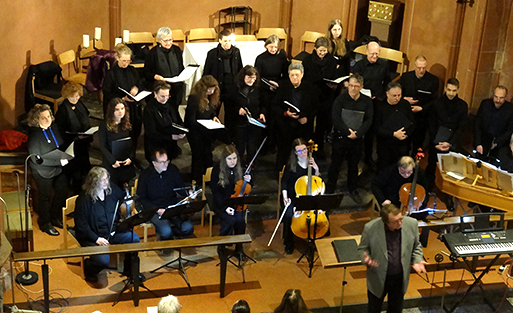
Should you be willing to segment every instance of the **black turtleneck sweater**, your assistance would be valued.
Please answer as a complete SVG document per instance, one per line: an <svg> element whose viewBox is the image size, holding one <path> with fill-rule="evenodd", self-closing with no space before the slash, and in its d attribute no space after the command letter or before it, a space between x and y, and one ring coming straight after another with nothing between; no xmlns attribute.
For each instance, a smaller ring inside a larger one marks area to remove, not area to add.
<svg viewBox="0 0 513 313"><path fill-rule="evenodd" d="M451 143L451 150L455 151L459 150L461 136L465 125L467 121L468 107L467 103L463 100L456 96L451 100L448 99L445 92L441 97L433 102L431 106L429 129L432 143L441 126L450 129L451 135L447 142Z"/></svg>
<svg viewBox="0 0 513 313"><path fill-rule="evenodd" d="M122 98L127 95L117 87L121 87L128 92L134 87L136 87L141 91L143 88L142 81L137 71L134 67L130 65L126 68L119 68L117 61L107 73L104 80L103 87L103 102L105 106L114 98Z"/></svg>
<svg viewBox="0 0 513 313"><path fill-rule="evenodd" d="M256 58L255 63L255 67L258 71L261 77L270 80L274 81L279 83L282 79L288 77L288 67L289 63L287 59L287 56L284 50L280 50L280 51L273 55L266 51L261 54Z"/></svg>

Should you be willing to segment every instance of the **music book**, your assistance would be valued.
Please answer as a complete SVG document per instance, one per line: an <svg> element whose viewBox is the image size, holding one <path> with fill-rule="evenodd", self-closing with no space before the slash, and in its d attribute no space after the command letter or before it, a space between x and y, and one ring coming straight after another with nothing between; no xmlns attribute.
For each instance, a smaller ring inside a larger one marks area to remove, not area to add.
<svg viewBox="0 0 513 313"><path fill-rule="evenodd" d="M119 89L125 93L128 97L137 102L141 101L143 99L149 95L152 93L149 91L144 91L144 90L139 92L136 96L131 95L129 92L124 89L120 87L117 88Z"/></svg>
<svg viewBox="0 0 513 313"><path fill-rule="evenodd" d="M164 78L165 81L168 82L172 83L183 82L191 78L196 71L199 67L199 65L194 64L190 64L177 76L170 78Z"/></svg>
<svg viewBox="0 0 513 313"><path fill-rule="evenodd" d="M185 127L175 123L172 123L172 126L177 129L185 133L188 133L189 131L189 129Z"/></svg>
<svg viewBox="0 0 513 313"><path fill-rule="evenodd" d="M342 120L348 127L354 131L358 131L362 124L364 118L365 112L361 111L350 110L346 109L342 109L341 115L342 119Z"/></svg>
<svg viewBox="0 0 513 313"><path fill-rule="evenodd" d="M452 135L452 129L449 128L444 126L440 126L438 129L438 130L433 141L433 142L436 146L439 142L448 142Z"/></svg>
<svg viewBox="0 0 513 313"><path fill-rule="evenodd" d="M418 89L417 91L420 93L427 94L431 95L433 93L431 91L427 91Z"/></svg>
<svg viewBox="0 0 513 313"><path fill-rule="evenodd" d="M402 128L406 129L414 123L408 119L404 114L396 110L385 120L385 121L382 126L384 128L388 130L396 131Z"/></svg>
<svg viewBox="0 0 513 313"><path fill-rule="evenodd" d="M57 149L55 149L41 156L44 159L59 160L64 159L71 160L75 157L74 156L73 150L74 144L72 143L65 152L61 150ZM67 152L71 152L71 154L69 153Z"/></svg>
<svg viewBox="0 0 513 313"><path fill-rule="evenodd" d="M277 89L278 87L274 85L267 79L262 77L261 79L263 83L264 83L270 87L273 91Z"/></svg>
<svg viewBox="0 0 513 313"><path fill-rule="evenodd" d="M337 84L339 84L349 78L351 76L343 76L341 77L340 77L334 80L329 79L325 78L323 78L325 81Z"/></svg>
<svg viewBox="0 0 513 313"><path fill-rule="evenodd" d="M126 138L121 138L112 142L112 155L114 156L116 160L124 160L128 158L130 158L132 149L133 149L132 141L131 137L124 137Z"/></svg>
<svg viewBox="0 0 513 313"><path fill-rule="evenodd" d="M362 88L360 91L360 93L369 97L370 98L372 98L372 94L370 89L368 89Z"/></svg>
<svg viewBox="0 0 513 313"><path fill-rule="evenodd" d="M358 254L358 249L357 251L358 246L355 239L345 239L343 240L333 240L332 243L333 246L339 262L340 263L357 262L361 260Z"/></svg>
<svg viewBox="0 0 513 313"><path fill-rule="evenodd" d="M66 131L67 134L80 135L92 135L98 131L99 130L99 126L93 126L95 127L90 127L87 131L83 132L72 132Z"/></svg>
<svg viewBox="0 0 513 313"><path fill-rule="evenodd" d="M266 125L251 117L247 114L246 115L247 118L249 123L251 124L262 128L266 128Z"/></svg>
<svg viewBox="0 0 513 313"><path fill-rule="evenodd" d="M205 127L210 130L219 129L225 128L225 126L223 124L216 122L212 120L204 119L199 119L196 121Z"/></svg>
<svg viewBox="0 0 513 313"><path fill-rule="evenodd" d="M290 108L294 110L298 113L300 113L300 109L294 105L287 101L284 101L284 103L290 107Z"/></svg>

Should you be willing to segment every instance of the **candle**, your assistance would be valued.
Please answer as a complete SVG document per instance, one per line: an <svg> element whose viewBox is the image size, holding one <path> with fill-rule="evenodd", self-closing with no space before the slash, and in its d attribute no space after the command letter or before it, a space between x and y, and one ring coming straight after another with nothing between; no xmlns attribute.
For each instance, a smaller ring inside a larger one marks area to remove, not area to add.
<svg viewBox="0 0 513 313"><path fill-rule="evenodd" d="M128 41L129 43L129 34L130 34L129 30L123 30L123 42L127 43Z"/></svg>
<svg viewBox="0 0 513 313"><path fill-rule="evenodd" d="M95 32L94 39L99 40L101 39L101 28L99 27L95 27Z"/></svg>
<svg viewBox="0 0 513 313"><path fill-rule="evenodd" d="M83 40L82 44L83 48L88 48L89 46L89 35L85 34L83 36Z"/></svg>
<svg viewBox="0 0 513 313"><path fill-rule="evenodd" d="M115 39L115 46L116 46L121 43L122 43L122 38L118 37L116 38Z"/></svg>

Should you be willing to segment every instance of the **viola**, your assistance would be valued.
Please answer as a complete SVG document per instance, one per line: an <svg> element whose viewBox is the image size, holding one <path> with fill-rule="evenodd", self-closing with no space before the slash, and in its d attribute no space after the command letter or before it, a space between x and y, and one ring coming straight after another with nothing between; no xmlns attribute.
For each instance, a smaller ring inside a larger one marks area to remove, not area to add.
<svg viewBox="0 0 513 313"><path fill-rule="evenodd" d="M425 155L420 148L415 157L416 161L415 166L415 171L413 181L410 183L406 183L402 185L399 191L399 195L401 203L401 211L403 215L410 215L418 211L422 205L425 199L426 192L423 186L417 184L419 164L420 161Z"/></svg>
<svg viewBox="0 0 513 313"><path fill-rule="evenodd" d="M308 211L300 211L294 212L291 225L291 229L295 235L301 238L306 239L313 236L319 238L325 235L329 229L329 222L326 215L326 212L322 210L312 210ZM313 152L319 148L314 144L313 140L309 140L308 144L307 175L299 177L295 184L296 197L307 195L308 196L324 194L325 189L325 185L321 178L312 174L312 166L310 162Z"/></svg>
<svg viewBox="0 0 513 313"><path fill-rule="evenodd" d="M137 214L138 213L135 206L134 202L130 195L129 191L129 187L127 183L124 183L125 198L119 207L121 220L124 220L128 218L133 215Z"/></svg>

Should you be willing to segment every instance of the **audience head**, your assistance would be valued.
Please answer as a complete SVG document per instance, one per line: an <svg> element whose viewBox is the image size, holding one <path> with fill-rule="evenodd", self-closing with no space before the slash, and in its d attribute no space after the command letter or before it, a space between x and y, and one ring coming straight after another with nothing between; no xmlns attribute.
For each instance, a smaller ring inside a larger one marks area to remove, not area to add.
<svg viewBox="0 0 513 313"><path fill-rule="evenodd" d="M307 307L301 295L301 290L288 289L284 295L280 304L274 311L274 313L307 313L311 312Z"/></svg>
<svg viewBox="0 0 513 313"><path fill-rule="evenodd" d="M417 55L414 61L415 69L415 73L418 78L420 78L424 76L426 72L427 62L427 61L426 57L422 55Z"/></svg>
<svg viewBox="0 0 513 313"><path fill-rule="evenodd" d="M169 296L164 297L159 301L158 306L158 313L179 313L182 307L177 298L178 297L176 297L172 295L167 295Z"/></svg>
<svg viewBox="0 0 513 313"><path fill-rule="evenodd" d="M275 55L279 50L280 40L278 36L274 34L272 35L270 35L266 40L264 46L270 54Z"/></svg>
<svg viewBox="0 0 513 313"><path fill-rule="evenodd" d="M157 101L161 104L166 104L168 101L170 97L170 91L171 87L167 82L163 81L156 81L154 85L154 96Z"/></svg>
<svg viewBox="0 0 513 313"><path fill-rule="evenodd" d="M335 45L329 45L329 52L335 55L342 56L346 56L346 42L344 34L341 20L337 19L334 19L329 22L328 29L326 35L327 39Z"/></svg>
<svg viewBox="0 0 513 313"><path fill-rule="evenodd" d="M127 45L123 43L120 43L116 45L115 50L115 55L117 63L117 65L121 68L127 68L130 64L132 61L131 59L132 55L132 51Z"/></svg>
<svg viewBox="0 0 513 313"><path fill-rule="evenodd" d="M96 166L90 170L85 179L82 188L85 194L91 198L94 202L99 199L100 194L104 192L106 195L110 195L112 191L110 185L110 174L105 168Z"/></svg>
<svg viewBox="0 0 513 313"><path fill-rule="evenodd" d="M301 83L302 79L304 75L304 68L302 64L297 62L292 62L289 66L288 68L289 78L294 87L299 87Z"/></svg>
<svg viewBox="0 0 513 313"><path fill-rule="evenodd" d="M328 53L328 49L330 46L328 39L324 37L321 37L317 38L314 45L317 56L321 59L323 59L326 55Z"/></svg>
<svg viewBox="0 0 513 313"><path fill-rule="evenodd" d="M380 213L381 218L385 225L387 225L390 230L395 231L393 230L398 230L401 228L402 224L403 217L399 208L393 204L389 204L385 205L381 208Z"/></svg>
<svg viewBox="0 0 513 313"><path fill-rule="evenodd" d="M508 89L504 86L502 85L498 85L496 88L495 86L493 100L496 107L499 108L503 105L506 100L506 97L508 93Z"/></svg>
<svg viewBox="0 0 513 313"><path fill-rule="evenodd" d="M196 95L199 99L199 111L203 112L207 109L210 104L213 108L217 108L220 104L220 91L218 83L216 79L211 75L205 75L192 87L190 95Z"/></svg>
<svg viewBox="0 0 513 313"><path fill-rule="evenodd" d="M446 96L449 100L453 100L458 94L459 88L459 83L458 79L454 78L450 78L447 82L445 88L445 92Z"/></svg>
<svg viewBox="0 0 513 313"><path fill-rule="evenodd" d="M234 42L234 37L231 32L230 30L225 29L218 34L218 39L221 46L223 50L229 50L232 46L233 40Z"/></svg>
<svg viewBox="0 0 513 313"><path fill-rule="evenodd" d="M167 170L170 162L166 150L162 148L158 148L153 152L151 156L152 164L154 168L159 174Z"/></svg>
<svg viewBox="0 0 513 313"><path fill-rule="evenodd" d="M352 75L351 75L348 81L348 93L350 97L354 99L358 97L359 97L360 92L363 87L363 82L364 82L363 78L360 74L356 73Z"/></svg>
<svg viewBox="0 0 513 313"><path fill-rule="evenodd" d="M75 82L69 81L63 87L61 91L62 97L66 98L70 103L74 105L78 103L79 99L82 97L83 93L83 87L79 84Z"/></svg>
<svg viewBox="0 0 513 313"><path fill-rule="evenodd" d="M116 132L118 131L118 123L122 130L131 130L131 125L129 119L129 109L125 101L119 98L113 98L109 103L107 109L107 114L105 118L108 130Z"/></svg>
<svg viewBox="0 0 513 313"><path fill-rule="evenodd" d="M386 90L387 102L391 105L396 105L401 100L402 94L402 89L401 85L397 82L390 82L387 86Z"/></svg>
<svg viewBox="0 0 513 313"><path fill-rule="evenodd" d="M258 86L260 78L258 71L255 67L250 65L245 65L239 72L236 78L236 83L239 88L241 88L245 86L253 87L254 86Z"/></svg>
<svg viewBox="0 0 513 313"><path fill-rule="evenodd" d="M231 313L250 313L250 308L248 303L244 300L239 300L233 304L231 311Z"/></svg>
<svg viewBox="0 0 513 313"><path fill-rule="evenodd" d="M157 32L156 36L159 44L160 44L160 46L166 49L170 49L173 43L173 38L171 29L168 27L161 27Z"/></svg>
<svg viewBox="0 0 513 313"><path fill-rule="evenodd" d="M367 59L370 63L375 63L379 59L380 51L380 45L379 43L375 41L371 41L366 45L367 51L366 49Z"/></svg>
<svg viewBox="0 0 513 313"><path fill-rule="evenodd" d="M397 164L399 173L402 177L406 179L410 177L415 167L415 162L413 158L409 156L404 156L399 159L399 160Z"/></svg>
<svg viewBox="0 0 513 313"><path fill-rule="evenodd" d="M51 109L49 105L45 104L36 104L29 112L27 117L28 125L32 127L40 127L44 129L49 128L52 123L55 119Z"/></svg>

